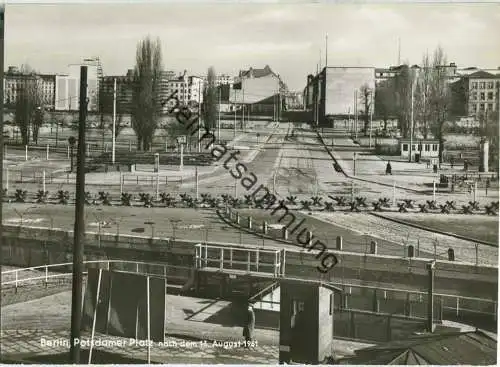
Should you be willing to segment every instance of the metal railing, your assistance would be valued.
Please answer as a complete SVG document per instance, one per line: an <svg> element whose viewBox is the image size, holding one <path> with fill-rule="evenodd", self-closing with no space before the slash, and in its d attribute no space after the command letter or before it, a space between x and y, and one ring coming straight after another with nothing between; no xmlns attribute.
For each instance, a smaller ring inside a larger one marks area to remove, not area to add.
<svg viewBox="0 0 500 367"><path fill-rule="evenodd" d="M68 263L51 264L32 267L9 270L2 272L2 286L13 285L15 289L27 283L34 283L41 282L47 285L50 279L68 277L72 277L72 270L64 270L64 267L72 267L73 262L66 262ZM167 265L158 263L138 261L118 260L88 260L83 263L87 265L91 264L104 265L106 266L98 266L99 269L104 267L108 270L115 270L140 274L144 275L155 276L186 281L188 280L185 276L173 275L169 274L169 269L182 270L189 270L187 267ZM131 271L126 269L117 269L116 264L127 265L135 265L135 271ZM160 269L160 272L151 272L151 267L156 267ZM148 271L141 271L141 267L148 267ZM29 277L23 277L20 275L28 273ZM84 270L84 276L89 272Z"/></svg>
<svg viewBox="0 0 500 367"><path fill-rule="evenodd" d="M284 268L282 264L284 250L276 250L256 248L243 248L218 246L203 244L197 244L195 247L195 265L197 269L207 268L218 269L221 271L237 270L251 272L272 273L274 277L280 277L284 275ZM263 257L272 260L267 262L263 261ZM267 270L271 267L271 271Z"/></svg>
<svg viewBox="0 0 500 367"><path fill-rule="evenodd" d="M495 321L497 320L497 300L493 300L475 297L470 297L438 293L434 293L434 299L440 299L441 301L443 312L449 311L457 317L459 317L464 314L474 314L479 315L492 316ZM342 288L345 295L350 296L362 295L368 291L377 292L381 300L398 300L406 302L421 303L425 302L428 296L428 292L416 291L411 291L402 289L386 288L382 288L374 286L362 286L351 284L329 282L331 285ZM254 303L263 305L267 304L269 308L279 310L279 300L273 300L273 292L279 287L279 283L277 281L256 294L251 298ZM271 300L264 299L267 295L271 295ZM372 295L363 295L368 298Z"/></svg>

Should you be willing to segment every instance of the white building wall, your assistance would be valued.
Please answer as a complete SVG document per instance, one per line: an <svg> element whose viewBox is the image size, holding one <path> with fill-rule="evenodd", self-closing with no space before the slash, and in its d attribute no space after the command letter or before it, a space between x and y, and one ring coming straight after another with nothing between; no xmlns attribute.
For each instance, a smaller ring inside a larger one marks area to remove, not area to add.
<svg viewBox="0 0 500 367"><path fill-rule="evenodd" d="M235 103L254 104L271 97L279 93L279 79L273 75L269 75L259 78L246 78L242 79L242 89L230 93L230 102Z"/></svg>

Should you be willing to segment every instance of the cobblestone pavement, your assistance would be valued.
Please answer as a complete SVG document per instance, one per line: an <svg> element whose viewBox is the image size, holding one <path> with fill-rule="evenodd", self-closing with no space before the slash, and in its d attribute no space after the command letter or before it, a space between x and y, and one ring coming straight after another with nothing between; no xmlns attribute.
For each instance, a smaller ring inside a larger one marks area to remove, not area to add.
<svg viewBox="0 0 500 367"><path fill-rule="evenodd" d="M230 342L206 340L191 340L184 338L167 336L163 343L152 342L150 352L152 362L165 363L207 363L211 364L222 363L244 364L248 363L259 364L276 364L278 360L278 347L271 345L256 345L250 348L243 348L241 341ZM28 359L33 356L37 356L37 360L44 360L38 356L68 353L69 347L69 331L37 330L4 330L2 337L2 354L8 358L21 358ZM95 334L94 339L95 350L116 354L122 358L132 358L147 361L147 342L99 334ZM90 333L81 333L81 350L88 349L92 339Z"/></svg>

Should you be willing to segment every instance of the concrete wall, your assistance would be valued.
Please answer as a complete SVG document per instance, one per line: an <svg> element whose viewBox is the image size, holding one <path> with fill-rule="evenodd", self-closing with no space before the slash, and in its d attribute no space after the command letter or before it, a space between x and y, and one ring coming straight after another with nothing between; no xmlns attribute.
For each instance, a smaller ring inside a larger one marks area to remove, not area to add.
<svg viewBox="0 0 500 367"><path fill-rule="evenodd" d="M394 340L403 340L414 335L415 332L421 332L425 330L425 320L417 318L401 317L395 315L385 314L377 314L370 312L366 312L355 310L341 310L335 309L333 319L333 328L330 329L334 338L344 338L370 342L386 342ZM260 310L255 310L256 327L261 328L280 330L280 313L276 311ZM322 333L328 333L329 331L324 329Z"/></svg>
<svg viewBox="0 0 500 367"><path fill-rule="evenodd" d="M286 250L285 273L287 277L294 277L304 279L315 279L341 284L351 283L384 287L390 286L403 289L410 287L417 290L426 291L428 280L426 266L429 259L406 258L335 251L329 251L335 253L340 262L326 274L320 273L317 268L320 264L313 252ZM112 259L136 260L154 262L168 262L169 266L174 265L186 267L183 272L188 280L189 269L193 267L196 241L178 241L172 243L165 239L134 236L126 236L102 235L87 233L85 240L85 250L87 254ZM31 266L62 262L65 256L71 256L73 237L73 232L40 228L4 225L4 239L3 243L4 265ZM435 288L437 293L453 294L497 300L498 267L484 266L445 261L436 261ZM404 298L407 294L399 292L388 292L388 298ZM245 253L244 247L236 244L218 244L241 249L241 253Z"/></svg>

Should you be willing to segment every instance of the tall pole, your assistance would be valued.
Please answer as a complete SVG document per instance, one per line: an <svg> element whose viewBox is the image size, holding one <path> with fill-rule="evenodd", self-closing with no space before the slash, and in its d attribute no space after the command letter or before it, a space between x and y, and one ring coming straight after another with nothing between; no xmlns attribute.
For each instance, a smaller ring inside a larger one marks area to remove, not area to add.
<svg viewBox="0 0 500 367"><path fill-rule="evenodd" d="M355 112L354 110L355 116L355 137L357 141L358 133L358 113L357 102L358 104L357 97L357 90L355 90L355 97L354 104Z"/></svg>
<svg viewBox="0 0 500 367"><path fill-rule="evenodd" d="M244 100L244 93L243 84L242 86L242 97L243 95L242 102L242 130L245 131L244 126L244 111L245 107Z"/></svg>
<svg viewBox="0 0 500 367"><path fill-rule="evenodd" d="M79 97L80 101L79 108L79 125L78 148L76 186L75 220L74 231L73 260L72 304L71 321L70 356L72 364L80 364L80 345L75 343L80 337L81 333L83 269L83 250L85 229L84 218L85 188L85 151L86 147L85 140L85 131L87 107L87 66L81 66L80 73L80 92Z"/></svg>
<svg viewBox="0 0 500 367"><path fill-rule="evenodd" d="M410 121L410 137L409 156L409 162L413 161L412 160L413 137L414 115L414 85L413 80L412 78L411 95L411 102Z"/></svg>
<svg viewBox="0 0 500 367"><path fill-rule="evenodd" d="M326 48L325 55L325 66L327 69L328 65L328 33L326 33L325 48Z"/></svg>
<svg viewBox="0 0 500 367"><path fill-rule="evenodd" d="M113 98L113 115L112 136L112 163L114 166L115 162L115 158L116 140L116 106L117 82L115 77L114 81Z"/></svg>
<svg viewBox="0 0 500 367"><path fill-rule="evenodd" d="M373 105L374 101L373 94L373 90L371 93L370 111L370 124L369 141L369 146L371 149L372 145L372 126L373 120L372 122L374 106Z"/></svg>
<svg viewBox="0 0 500 367"><path fill-rule="evenodd" d="M199 83L198 108L199 110L198 118L199 122L197 130L198 130L198 153L202 152L201 151L201 124L202 120L201 117L202 113L201 102L201 80Z"/></svg>
<svg viewBox="0 0 500 367"><path fill-rule="evenodd" d="M2 190L0 190L0 362L2 359L1 341L2 319L1 309L2 295L2 290L1 288L2 280L1 271L2 273L3 253L3 219L2 215L3 207L3 170L4 150L3 133L0 135L0 182L2 185ZM0 6L0 86L2 86L0 89L0 127L3 132L4 104L4 87L3 89L4 81L4 36L5 14L5 5L3 2ZM7 186L8 184L8 176L7 178Z"/></svg>
<svg viewBox="0 0 500 367"><path fill-rule="evenodd" d="M221 86L219 86L218 91L219 91L218 100L218 127L217 125L218 133L218 142L220 142L221 136L220 125L220 121L221 97Z"/></svg>
<svg viewBox="0 0 500 367"><path fill-rule="evenodd" d="M233 137L236 137L236 126L237 122L236 105L236 91L233 87L234 95L234 102L233 106L234 110L234 120L233 133Z"/></svg>

